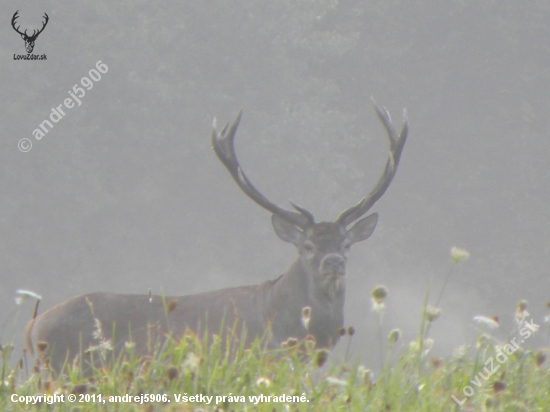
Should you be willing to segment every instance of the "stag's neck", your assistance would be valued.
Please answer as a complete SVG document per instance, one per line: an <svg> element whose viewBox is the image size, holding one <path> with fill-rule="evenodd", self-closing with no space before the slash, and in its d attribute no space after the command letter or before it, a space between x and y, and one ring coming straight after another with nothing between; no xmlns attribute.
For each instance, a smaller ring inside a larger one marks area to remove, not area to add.
<svg viewBox="0 0 550 412"><path fill-rule="evenodd" d="M285 275L292 279L300 279L300 284L304 285L303 290L307 295L307 299L311 305L326 308L334 312L339 310L343 310L345 295L345 285L343 281L340 288L332 287L327 288L317 279L313 279L319 275L314 275L308 272L306 265L298 258L291 266Z"/></svg>
<svg viewBox="0 0 550 412"><path fill-rule="evenodd" d="M261 311L266 322L270 322L272 326L274 342L278 344L290 337L304 338L308 334L313 334L316 338L319 345L325 347L333 346L338 339L338 329L343 326L344 293L343 287L338 293L329 294L322 290L307 271L302 263L298 258L291 266L286 273L276 279L265 283L261 285L262 295ZM308 305L311 309L311 318L307 331L302 323L302 309Z"/></svg>

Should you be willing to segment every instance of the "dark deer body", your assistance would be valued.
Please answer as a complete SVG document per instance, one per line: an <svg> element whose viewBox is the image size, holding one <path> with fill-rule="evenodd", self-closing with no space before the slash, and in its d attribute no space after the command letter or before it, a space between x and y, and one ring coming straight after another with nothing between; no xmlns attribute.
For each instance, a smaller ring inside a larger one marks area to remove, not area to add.
<svg viewBox="0 0 550 412"><path fill-rule="evenodd" d="M359 220L384 193L395 174L407 133L406 122L399 136L393 128L387 110L376 107L377 113L384 124L390 138L390 154L384 173L371 193L355 206L341 213L335 222L315 223L312 213L294 204L295 211L283 209L269 201L252 184L240 167L235 154L233 143L240 118L240 114L229 130L225 127L220 133L213 131L212 140L214 149L241 189L253 200L272 213L272 224L277 235L283 240L294 244L298 251L298 258L282 276L259 285L231 288L180 297L165 297L142 295L127 295L99 292L74 297L58 305L32 320L27 327L26 337L28 350L48 361L58 372L67 358L70 362L78 354L88 357L101 345L119 350L128 342L134 342L136 355L145 355L151 352L152 329L157 337L169 334L178 340L187 328L201 334L207 330L209 334L224 332L237 324L238 337L244 327L248 345L255 338L265 336L272 347L277 347L290 337L303 338L311 334L319 347L332 348L338 340L344 317L345 280L347 255L352 245L368 238L374 230L377 222L377 213L372 214ZM304 323L303 314L304 307L310 307L310 319Z"/></svg>

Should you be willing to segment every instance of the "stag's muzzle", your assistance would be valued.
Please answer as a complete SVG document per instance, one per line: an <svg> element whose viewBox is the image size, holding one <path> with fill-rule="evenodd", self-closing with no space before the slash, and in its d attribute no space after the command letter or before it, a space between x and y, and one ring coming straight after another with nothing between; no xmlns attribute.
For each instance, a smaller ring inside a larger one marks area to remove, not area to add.
<svg viewBox="0 0 550 412"><path fill-rule="evenodd" d="M342 256L338 254L329 254L323 258L321 263L320 272L325 275L336 275L345 276L345 262Z"/></svg>

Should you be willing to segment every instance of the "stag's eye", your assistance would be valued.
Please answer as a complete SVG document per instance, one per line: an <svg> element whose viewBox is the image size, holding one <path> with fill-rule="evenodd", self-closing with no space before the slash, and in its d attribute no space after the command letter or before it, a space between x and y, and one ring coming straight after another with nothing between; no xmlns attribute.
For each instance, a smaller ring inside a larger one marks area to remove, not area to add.
<svg viewBox="0 0 550 412"><path fill-rule="evenodd" d="M311 245L307 244L305 245L304 246L304 251L308 253L314 253L314 247Z"/></svg>
<svg viewBox="0 0 550 412"><path fill-rule="evenodd" d="M343 248L344 252L346 252L346 253L350 251L351 247L351 244L346 244L342 246L344 247Z"/></svg>

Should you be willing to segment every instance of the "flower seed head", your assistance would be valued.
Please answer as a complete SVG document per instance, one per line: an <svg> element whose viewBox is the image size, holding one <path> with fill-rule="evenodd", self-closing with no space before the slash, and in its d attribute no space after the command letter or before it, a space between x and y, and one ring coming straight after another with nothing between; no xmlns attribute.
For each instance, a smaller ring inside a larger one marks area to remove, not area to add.
<svg viewBox="0 0 550 412"><path fill-rule="evenodd" d="M429 322L432 322L439 318L441 314L441 309L433 306L428 305L426 308L425 313L426 320Z"/></svg>
<svg viewBox="0 0 550 412"><path fill-rule="evenodd" d="M443 363L443 359L439 357L432 357L431 359L430 357L430 362L434 368L434 369L438 369L441 365Z"/></svg>
<svg viewBox="0 0 550 412"><path fill-rule="evenodd" d="M321 367L325 364L327 360L329 355L329 351L326 349L320 349L315 353L315 357L314 359L315 365L319 368Z"/></svg>
<svg viewBox="0 0 550 412"><path fill-rule="evenodd" d="M392 345L397 342L400 338L402 333L400 329L394 329L389 333L388 338L389 344Z"/></svg>
<svg viewBox="0 0 550 412"><path fill-rule="evenodd" d="M385 285L381 285L376 287L372 290L371 294L373 301L379 304L383 302L388 295L388 289Z"/></svg>
<svg viewBox="0 0 550 412"><path fill-rule="evenodd" d="M541 351L537 351L535 354L535 362L537 366L537 367L541 367L542 365L546 360L546 355Z"/></svg>
<svg viewBox="0 0 550 412"><path fill-rule="evenodd" d="M518 325L522 324L527 317L530 316L529 312L527 311L528 301L524 299L518 302L518 305L516 310L515 319Z"/></svg>
<svg viewBox="0 0 550 412"><path fill-rule="evenodd" d="M289 337L286 342L287 342L288 347L294 347L298 345L299 341L297 338L293 337Z"/></svg>
<svg viewBox="0 0 550 412"><path fill-rule="evenodd" d="M305 345L307 350L310 351L314 349L316 345L316 340L314 336L310 334L308 334L305 339Z"/></svg>
<svg viewBox="0 0 550 412"><path fill-rule="evenodd" d="M372 384L372 381L374 377L372 372L364 366L363 365L359 365L357 369L357 373L358 377L362 382L364 384Z"/></svg>
<svg viewBox="0 0 550 412"><path fill-rule="evenodd" d="M167 375L169 380L171 381L176 378L177 378L179 373L178 368L177 368L174 366L170 366L167 371Z"/></svg>
<svg viewBox="0 0 550 412"><path fill-rule="evenodd" d="M493 389L495 393L498 393L506 389L507 386L505 382L500 380L498 380L493 383Z"/></svg>
<svg viewBox="0 0 550 412"><path fill-rule="evenodd" d="M48 342L44 341L41 341L37 343L37 348L39 353L42 354L47 350L48 346Z"/></svg>
<svg viewBox="0 0 550 412"><path fill-rule="evenodd" d="M469 258L470 256L469 252L464 249L459 248L454 246L451 250L451 263L455 264L456 263L460 262Z"/></svg>

